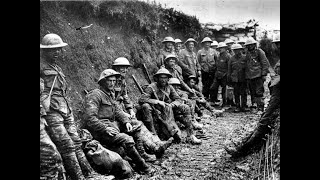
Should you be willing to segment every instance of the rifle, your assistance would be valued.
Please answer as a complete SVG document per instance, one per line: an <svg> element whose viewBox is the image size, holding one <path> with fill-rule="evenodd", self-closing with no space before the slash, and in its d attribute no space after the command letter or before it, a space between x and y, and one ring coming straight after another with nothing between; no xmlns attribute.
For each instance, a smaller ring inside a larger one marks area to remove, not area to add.
<svg viewBox="0 0 320 180"><path fill-rule="evenodd" d="M150 77L149 73L145 65L145 63L141 64L143 65L143 69L146 75L147 75L147 79L150 85L152 82L152 81Z"/></svg>
<svg viewBox="0 0 320 180"><path fill-rule="evenodd" d="M174 127L170 127L168 123L168 122L165 121L161 116L161 112L155 108L155 107L151 105L151 107L154 113L153 114L155 115L156 119L160 120L165 127L166 125L166 129L170 130L171 129L173 128L172 132L170 132L168 133L172 136L178 132ZM141 94L142 94L146 93L144 91L138 82L134 75L132 75L132 77L139 90ZM158 99L156 93L153 91L154 94L157 99Z"/></svg>

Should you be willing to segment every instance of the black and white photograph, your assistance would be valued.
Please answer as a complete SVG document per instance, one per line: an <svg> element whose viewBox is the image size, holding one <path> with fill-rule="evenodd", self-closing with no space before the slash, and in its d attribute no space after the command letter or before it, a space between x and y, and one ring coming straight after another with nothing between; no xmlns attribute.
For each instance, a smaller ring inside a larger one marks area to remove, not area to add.
<svg viewBox="0 0 320 180"><path fill-rule="evenodd" d="M40 180L232 180L280 180L280 0L86 0L40 0Z"/></svg>

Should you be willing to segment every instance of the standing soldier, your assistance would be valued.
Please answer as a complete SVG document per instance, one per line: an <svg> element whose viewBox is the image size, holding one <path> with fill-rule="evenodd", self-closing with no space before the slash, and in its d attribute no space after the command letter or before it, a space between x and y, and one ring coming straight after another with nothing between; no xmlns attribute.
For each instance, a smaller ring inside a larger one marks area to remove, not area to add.
<svg viewBox="0 0 320 180"><path fill-rule="evenodd" d="M213 77L214 79L214 75L216 68L215 63L217 55L216 50L210 48L211 43L213 42L209 37L205 37L202 41L201 43L203 46L203 48L198 51L197 54L197 59L201 67L201 71L203 83L203 89L202 93L208 100L209 96L212 98L212 96L209 89L211 85L212 81ZM210 100L213 102L216 100L212 99Z"/></svg>
<svg viewBox="0 0 320 180"><path fill-rule="evenodd" d="M180 39L176 39L174 40L175 42L175 46L174 44L176 56L177 55L179 54L181 49L182 49L182 43L183 43Z"/></svg>
<svg viewBox="0 0 320 180"><path fill-rule="evenodd" d="M233 40L228 38L228 39L225 40L225 44L229 47L227 47L227 51L232 57L234 54L234 53L231 48L231 47L234 43L234 41Z"/></svg>
<svg viewBox="0 0 320 180"><path fill-rule="evenodd" d="M197 77L198 81L198 86L201 93L202 91L202 86L201 71L201 67L197 59L196 53L194 52L196 43L197 43L193 38L189 38L185 43L186 47L186 49L181 50L179 56L179 60L177 64L182 68L183 76L184 79L188 79L186 78L191 75L195 75ZM182 62L182 64L186 65L189 71L187 71L178 63L181 62Z"/></svg>
<svg viewBox="0 0 320 180"><path fill-rule="evenodd" d="M44 81L44 86L43 97L45 106L43 107L47 110L45 118L48 125L48 133L53 141L56 145L62 157L66 171L70 176L72 180L81 180L86 178L84 176L92 175L94 171L87 160L84 153L81 148L81 141L78 134L72 110L66 98L67 82L61 68L56 63L56 61L61 59L63 51L62 48L68 44L63 42L59 35L53 34L48 34L44 36L40 45L44 58L46 62L44 64L40 64L40 76Z"/></svg>
<svg viewBox="0 0 320 180"><path fill-rule="evenodd" d="M228 67L228 63L230 59L231 58L229 53L227 53L227 47L228 47L224 42L220 42L218 46L219 55L216 62L216 67L217 67L213 83L210 88L213 92L214 97L211 98L213 99L217 99L218 89L220 85L222 88L222 99L223 101L222 106L223 108L226 104L226 93L227 77Z"/></svg>
<svg viewBox="0 0 320 180"><path fill-rule="evenodd" d="M250 93L252 100L250 101L255 102L256 102L258 110L259 111L263 111L264 105L263 97L264 91L264 86L263 86L265 79L266 81L266 76L268 72L268 60L266 57L265 53L262 49L258 48L257 47L257 41L256 41L251 37L246 41L245 46L247 47L246 64L246 78L248 79L249 83L249 88L251 88Z"/></svg>
<svg viewBox="0 0 320 180"><path fill-rule="evenodd" d="M185 104L183 104L181 99L172 86L168 84L169 78L173 77L168 70L164 68L160 68L154 76L156 82L152 83L146 88L145 93L141 96L139 101L142 105L143 110L146 117L148 117L144 119L152 119L152 112L153 110L151 106L159 110L164 113L169 113L165 111L168 108L171 113L165 115L171 116L170 119L174 119L173 115L177 115L179 112L184 118L180 119L182 124L186 127L187 135L187 141L193 144L201 144L201 140L197 139L194 134L194 130L191 122L192 118L189 106ZM168 130L170 133L171 131L169 128Z"/></svg>
<svg viewBox="0 0 320 180"><path fill-rule="evenodd" d="M234 89L234 94L236 107L235 112L245 111L247 110L245 105L246 101L246 89L245 68L245 58L242 54L241 52L243 48L240 44L233 44L230 48L234 51L235 55L231 57L229 64L228 71L228 81L230 81ZM240 101L240 96L241 98L241 104Z"/></svg>
<svg viewBox="0 0 320 180"><path fill-rule="evenodd" d="M117 78L119 78L120 74L112 69L106 69L101 73L99 78L98 83L100 87L91 91L86 95L85 102L85 111L84 115L85 125L92 135L92 137L110 148L113 146L119 147L123 147L126 152L127 156L136 164L136 169L139 173L146 174L152 173L153 169L148 166L145 161L138 152L135 147L135 143L134 139L127 134L132 134L132 136L136 136L139 133L141 124L136 123L130 120L126 113L122 109L118 102L116 102L114 88Z"/></svg>
<svg viewBox="0 0 320 180"><path fill-rule="evenodd" d="M157 60L157 64L158 68L163 67L164 67L164 60L166 56L170 54L174 54L175 56L175 51L174 47L175 41L172 37L165 37L163 41L162 40L162 44L164 44L163 50L162 48L160 51L160 53Z"/></svg>

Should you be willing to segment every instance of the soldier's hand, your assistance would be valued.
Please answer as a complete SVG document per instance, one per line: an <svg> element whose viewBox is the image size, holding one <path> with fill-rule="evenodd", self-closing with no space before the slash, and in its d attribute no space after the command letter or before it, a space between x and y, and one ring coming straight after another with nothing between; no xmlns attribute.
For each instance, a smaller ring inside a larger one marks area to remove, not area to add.
<svg viewBox="0 0 320 180"><path fill-rule="evenodd" d="M111 136L113 136L119 133L118 130L112 127L107 127L106 129L107 133Z"/></svg>
<svg viewBox="0 0 320 180"><path fill-rule="evenodd" d="M127 132L131 132L133 128L131 124L132 123L126 123Z"/></svg>
<svg viewBox="0 0 320 180"><path fill-rule="evenodd" d="M160 101L159 99L158 103L161 107L165 108L166 103L164 101Z"/></svg>
<svg viewBox="0 0 320 180"><path fill-rule="evenodd" d="M135 119L136 118L135 111L134 113L133 109L130 109L129 113L130 111L130 118Z"/></svg>

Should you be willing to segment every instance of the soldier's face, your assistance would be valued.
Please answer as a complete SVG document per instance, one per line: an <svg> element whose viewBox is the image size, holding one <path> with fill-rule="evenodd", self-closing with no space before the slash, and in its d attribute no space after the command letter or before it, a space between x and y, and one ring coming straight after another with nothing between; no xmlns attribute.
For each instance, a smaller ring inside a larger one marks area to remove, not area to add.
<svg viewBox="0 0 320 180"><path fill-rule="evenodd" d="M107 77L104 84L104 88L108 90L112 90L114 88L116 81L116 77L114 76L109 76L111 77Z"/></svg>
<svg viewBox="0 0 320 180"><path fill-rule="evenodd" d="M211 43L209 42L204 42L203 45L205 48L209 48Z"/></svg>
<svg viewBox="0 0 320 180"><path fill-rule="evenodd" d="M173 47L173 43L171 42L167 42L166 41L165 46L167 49L172 49Z"/></svg>
<svg viewBox="0 0 320 180"><path fill-rule="evenodd" d="M62 47L58 47L60 48L47 48L43 49L43 52L46 59L49 63L53 63L55 62L63 56L63 51Z"/></svg>
<svg viewBox="0 0 320 180"><path fill-rule="evenodd" d="M189 83L190 86L194 86L196 83L197 82L193 79L191 79L190 78Z"/></svg>
<svg viewBox="0 0 320 180"><path fill-rule="evenodd" d="M226 48L224 47L216 49L221 53L226 51Z"/></svg>
<svg viewBox="0 0 320 180"><path fill-rule="evenodd" d="M242 49L235 49L233 50L236 55L238 55L242 54Z"/></svg>
<svg viewBox="0 0 320 180"><path fill-rule="evenodd" d="M128 70L128 66L115 66L115 70L121 74L123 76L125 76Z"/></svg>
<svg viewBox="0 0 320 180"><path fill-rule="evenodd" d="M218 47L215 45L209 47L213 48L211 49L216 49Z"/></svg>
<svg viewBox="0 0 320 180"><path fill-rule="evenodd" d="M190 51L191 49L191 52L194 48L194 42L188 42L187 46Z"/></svg>
<svg viewBox="0 0 320 180"><path fill-rule="evenodd" d="M175 46L176 49L179 50L181 49L182 45L181 43L176 43Z"/></svg>
<svg viewBox="0 0 320 180"><path fill-rule="evenodd" d="M175 64L175 59L172 58L167 61L168 65L169 68L173 68Z"/></svg>
<svg viewBox="0 0 320 180"><path fill-rule="evenodd" d="M247 45L247 49L250 51L254 50L256 48L256 44L254 43L255 44L251 44Z"/></svg>
<svg viewBox="0 0 320 180"><path fill-rule="evenodd" d="M174 89L180 89L180 85L178 84L173 84L172 87L173 85Z"/></svg>
<svg viewBox="0 0 320 180"><path fill-rule="evenodd" d="M169 80L168 76L163 74L160 74L158 80L159 78L159 82L162 87L166 86L168 84L168 80Z"/></svg>

